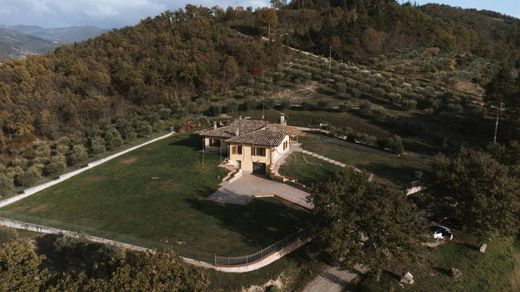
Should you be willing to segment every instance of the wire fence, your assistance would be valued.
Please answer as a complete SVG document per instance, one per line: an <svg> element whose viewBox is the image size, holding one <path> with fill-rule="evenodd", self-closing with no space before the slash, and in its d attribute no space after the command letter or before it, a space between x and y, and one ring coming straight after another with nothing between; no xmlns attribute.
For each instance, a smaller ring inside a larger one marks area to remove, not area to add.
<svg viewBox="0 0 520 292"><path fill-rule="evenodd" d="M262 260L276 252L278 252L282 250L288 246L296 242L303 240L308 234L303 230L299 230L299 231L269 246L255 253L249 255L237 257L224 257L215 255L214 262L214 266L231 267L242 266L254 263Z"/></svg>

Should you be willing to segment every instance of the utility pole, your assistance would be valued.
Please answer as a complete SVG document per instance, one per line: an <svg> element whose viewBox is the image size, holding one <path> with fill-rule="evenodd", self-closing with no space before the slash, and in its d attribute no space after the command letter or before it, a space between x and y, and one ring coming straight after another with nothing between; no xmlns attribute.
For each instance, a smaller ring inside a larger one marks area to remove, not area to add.
<svg viewBox="0 0 520 292"><path fill-rule="evenodd" d="M262 97L262 102L263 106L262 107L263 109L262 120L266 119L265 118L265 97Z"/></svg>
<svg viewBox="0 0 520 292"><path fill-rule="evenodd" d="M493 144L496 144L497 142L497 138L499 123L501 115L502 107L503 105L502 98L500 98L498 111L497 114L495 126L494 135Z"/></svg>
<svg viewBox="0 0 520 292"><path fill-rule="evenodd" d="M268 40L270 44L271 38L270 39L271 32L271 21L269 21L268 26Z"/></svg>
<svg viewBox="0 0 520 292"><path fill-rule="evenodd" d="M203 138L202 142L203 146L202 155L202 164L204 167L205 152L205 138Z"/></svg>
<svg viewBox="0 0 520 292"><path fill-rule="evenodd" d="M332 59L332 46L329 46L329 72L331 71Z"/></svg>

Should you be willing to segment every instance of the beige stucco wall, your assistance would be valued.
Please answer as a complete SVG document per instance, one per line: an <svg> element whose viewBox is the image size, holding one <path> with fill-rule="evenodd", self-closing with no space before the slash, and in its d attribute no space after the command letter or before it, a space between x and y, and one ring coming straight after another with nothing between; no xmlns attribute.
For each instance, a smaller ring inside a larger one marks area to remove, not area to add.
<svg viewBox="0 0 520 292"><path fill-rule="evenodd" d="M256 146L249 145L231 144L229 151L229 160L232 165L237 165L237 161L241 161L241 169L246 172L253 172L253 163L266 163L266 171L269 172L269 166L276 163L277 159L282 155L288 152L290 147L289 136L286 136L282 142L278 147L274 148L265 147L266 156L258 156L252 155L252 148ZM231 147L235 146L242 146L242 154L232 154ZM283 151L283 142L287 142L289 143L287 149Z"/></svg>
<svg viewBox="0 0 520 292"><path fill-rule="evenodd" d="M273 149L272 154L273 155L272 158L273 164L283 155L290 151L290 137L287 135L279 146ZM284 150L283 151L283 146L284 142L287 142L288 145L286 149Z"/></svg>

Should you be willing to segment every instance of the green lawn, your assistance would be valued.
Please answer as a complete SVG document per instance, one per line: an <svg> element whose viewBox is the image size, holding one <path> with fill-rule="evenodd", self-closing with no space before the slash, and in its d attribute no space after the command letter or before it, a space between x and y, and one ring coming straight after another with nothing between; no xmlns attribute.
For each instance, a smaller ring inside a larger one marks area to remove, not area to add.
<svg viewBox="0 0 520 292"><path fill-rule="evenodd" d="M343 170L342 168L329 163L311 156L295 152L290 155L281 167L279 171L284 176L297 179L300 182L311 187L320 181L327 180L334 172Z"/></svg>
<svg viewBox="0 0 520 292"><path fill-rule="evenodd" d="M316 135L308 135L299 139L299 141L304 149L320 154L327 157L361 169L364 169L376 175L376 177L385 179L397 184L406 184L416 180L413 173L417 170L424 170L428 169L429 160L416 155L401 155L400 157L394 154L350 143L333 138Z"/></svg>
<svg viewBox="0 0 520 292"><path fill-rule="evenodd" d="M224 172L216 167L220 156L205 154L205 162L203 166L199 137L180 136L166 139L134 151L17 203L0 209L1 216L77 231L150 247L167 246L175 248L181 255L209 261L217 254L224 256L238 256L253 252L288 235L303 226L307 212L273 199L255 200L247 206L223 205L204 199L217 189Z"/></svg>
<svg viewBox="0 0 520 292"><path fill-rule="evenodd" d="M455 230L455 237L453 242L449 242L436 248L430 248L425 251L422 259L410 265L406 265L396 262L392 270L384 273L380 283L375 282L372 278L365 279L360 285L370 291L389 291L395 289L400 289L397 283L400 275L409 270L414 276L415 284L410 286L405 285L405 290L414 291L503 291L516 291L511 289L510 277L514 269L513 248L513 241L509 239L498 240L489 242L488 248L485 254L480 253L478 249L479 241L472 236ZM459 269L463 273L460 277L455 279L449 274L452 267Z"/></svg>

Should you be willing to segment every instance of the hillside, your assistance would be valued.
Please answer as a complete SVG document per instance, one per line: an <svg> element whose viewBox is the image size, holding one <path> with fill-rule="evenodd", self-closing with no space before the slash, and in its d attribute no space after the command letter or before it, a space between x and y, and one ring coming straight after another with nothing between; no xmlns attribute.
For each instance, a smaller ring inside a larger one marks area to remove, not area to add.
<svg viewBox="0 0 520 292"><path fill-rule="evenodd" d="M514 62L520 59L520 20L495 13L457 8L439 5L414 6L410 4L399 5L397 1L375 0L332 1L327 0L305 1L305 9L302 9L299 1L294 1L286 8L278 11L281 34L287 33L285 40L296 47L328 56L331 45L335 58L365 62L367 58L404 50L433 47L439 48L444 52L468 52L484 58L495 59L500 62Z"/></svg>
<svg viewBox="0 0 520 292"><path fill-rule="evenodd" d="M17 25L9 26L8 29L44 39L62 44L70 44L76 42L80 42L88 39L93 38L106 32L110 30L108 30L93 26L78 26L68 27L48 28L44 28L37 26Z"/></svg>
<svg viewBox="0 0 520 292"><path fill-rule="evenodd" d="M211 96L236 85L245 83L252 75L261 75L263 71L275 65L281 56L278 45L265 43L260 40L242 38L226 27L222 21L211 16L212 10L190 6L183 12L166 12L153 19L146 19L136 26L113 31L83 43L58 48L53 54L28 58L23 61L10 61L0 67L0 146L10 142L17 144L16 139L55 138L65 134L83 131L86 127L141 111L150 106L163 105L178 114L205 111Z"/></svg>
<svg viewBox="0 0 520 292"><path fill-rule="evenodd" d="M51 51L58 45L48 40L7 29L4 27L0 27L0 62L1 62L9 58L16 59L31 55L43 54Z"/></svg>

